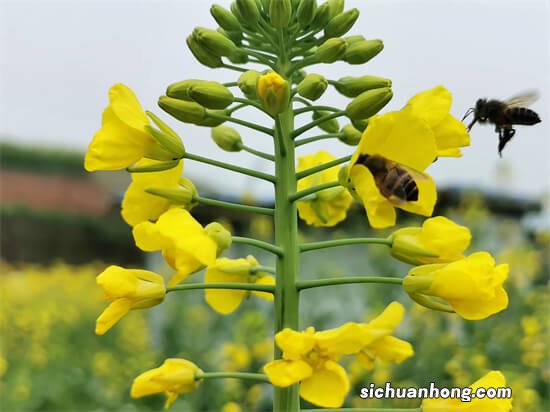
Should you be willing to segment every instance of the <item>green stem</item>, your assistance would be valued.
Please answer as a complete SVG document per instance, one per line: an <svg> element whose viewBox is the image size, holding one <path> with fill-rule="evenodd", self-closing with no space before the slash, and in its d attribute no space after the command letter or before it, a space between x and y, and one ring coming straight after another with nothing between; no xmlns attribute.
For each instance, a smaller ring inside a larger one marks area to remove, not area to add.
<svg viewBox="0 0 550 412"><path fill-rule="evenodd" d="M353 276L341 277L331 278L297 282L297 289L300 291L306 289L337 285L350 284L372 283L385 284L397 284L401 285L404 279L392 277L385 277L373 276L371 277Z"/></svg>
<svg viewBox="0 0 550 412"><path fill-rule="evenodd" d="M296 192L289 196L289 198L288 198L290 202L294 202L297 200L309 195L320 191L326 189L340 186L340 184L337 180L333 182L329 182L314 186L311 187L298 192Z"/></svg>
<svg viewBox="0 0 550 412"><path fill-rule="evenodd" d="M275 157L273 155L260 151L259 151L248 146L243 144L241 144L241 149L247 152L267 160L274 161Z"/></svg>
<svg viewBox="0 0 550 412"><path fill-rule="evenodd" d="M248 106L252 106L261 111L267 115L271 117L263 108L260 104L251 100L242 98L234 98L234 101L240 103L244 104Z"/></svg>
<svg viewBox="0 0 550 412"><path fill-rule="evenodd" d="M243 103L242 103L231 107L231 108L226 109L226 113L227 115L231 115L234 112L240 109L248 107L250 105Z"/></svg>
<svg viewBox="0 0 550 412"><path fill-rule="evenodd" d="M264 374L256 373L234 372L204 372L202 373L197 373L195 376L195 380L206 379L225 379L232 378L246 380L253 380L262 382L269 383L268 377Z"/></svg>
<svg viewBox="0 0 550 412"><path fill-rule="evenodd" d="M186 290L209 289L221 289L242 290L257 291L270 293L274 293L275 289L274 285L262 285L247 283L214 282L210 283L196 283L182 284L173 286L166 289L167 292L182 291Z"/></svg>
<svg viewBox="0 0 550 412"><path fill-rule="evenodd" d="M294 116L291 103L277 118L278 126L275 138L275 168L277 180L275 187L275 243L284 251L278 258L276 264L277 274L275 296L275 334L285 328L299 330L299 295L296 285L299 267L298 228L296 204L290 200L290 195L296 192L297 182L295 174L295 150L292 135L294 128ZM273 411L278 412L296 412L300 410L299 385L295 384L286 388L274 387ZM288 59L283 55L278 63L280 73L287 73L289 66ZM281 352L277 346L275 352L275 359L281 358Z"/></svg>
<svg viewBox="0 0 550 412"><path fill-rule="evenodd" d="M265 65L271 68L272 69L274 69L274 62L261 53L256 52L249 49L241 48L240 50L247 54L256 58L260 63Z"/></svg>
<svg viewBox="0 0 550 412"><path fill-rule="evenodd" d="M294 96L292 100L299 102L307 106L312 106L312 103L305 99L301 97L297 96Z"/></svg>
<svg viewBox="0 0 550 412"><path fill-rule="evenodd" d="M264 180L272 182L276 182L276 177L272 175L241 167L218 161L197 155L186 152L183 157L192 160L226 169L250 176L258 178Z"/></svg>
<svg viewBox="0 0 550 412"><path fill-rule="evenodd" d="M324 134L298 140L295 142L295 146L298 147L315 141L332 138L337 138L343 136L343 134L341 133L338 133L334 134Z"/></svg>
<svg viewBox="0 0 550 412"><path fill-rule="evenodd" d="M307 112L314 111L328 111L337 112L341 111L341 109L330 106L321 106L309 105L309 106L301 108L294 110L294 114L297 115Z"/></svg>
<svg viewBox="0 0 550 412"><path fill-rule="evenodd" d="M346 162L350 160L352 156L350 155L340 158L336 159L332 161L325 163L319 165L299 172L297 172L296 176L298 180L316 173Z"/></svg>
<svg viewBox="0 0 550 412"><path fill-rule="evenodd" d="M222 84L226 87L234 87L238 86L238 82L227 82Z"/></svg>
<svg viewBox="0 0 550 412"><path fill-rule="evenodd" d="M233 243L240 244L245 244L257 247L275 254L279 256L283 254L283 250L279 247L269 243L255 239L251 238L234 236L232 238Z"/></svg>
<svg viewBox="0 0 550 412"><path fill-rule="evenodd" d="M198 202L202 204L221 207L225 208L239 211L256 213L270 216L274 216L274 209L270 208L261 207L248 205L233 203L213 199L205 198L196 195L193 199Z"/></svg>
<svg viewBox="0 0 550 412"><path fill-rule="evenodd" d="M249 69L243 68L229 64L223 63L222 64L220 67L235 71L241 72L245 72Z"/></svg>
<svg viewBox="0 0 550 412"><path fill-rule="evenodd" d="M332 119L340 117L345 115L347 113L344 111L339 111L320 118L303 126L292 133L292 137L294 138L299 136L305 132L318 125Z"/></svg>
<svg viewBox="0 0 550 412"><path fill-rule="evenodd" d="M272 274L276 274L276 269L273 267L258 265L260 266L252 266L250 269L250 273L253 274L260 272L263 272Z"/></svg>
<svg viewBox="0 0 550 412"><path fill-rule="evenodd" d="M388 246L392 246L392 240L385 238L348 238L346 239L342 239L326 241L314 242L307 243L300 245L300 251L304 252L321 249L328 248L350 245L359 244L379 244Z"/></svg>
<svg viewBox="0 0 550 412"><path fill-rule="evenodd" d="M265 127L261 126L236 118L211 112L212 111L206 111L206 118L213 118L222 120L238 124L263 133L273 136L274 134L273 130Z"/></svg>

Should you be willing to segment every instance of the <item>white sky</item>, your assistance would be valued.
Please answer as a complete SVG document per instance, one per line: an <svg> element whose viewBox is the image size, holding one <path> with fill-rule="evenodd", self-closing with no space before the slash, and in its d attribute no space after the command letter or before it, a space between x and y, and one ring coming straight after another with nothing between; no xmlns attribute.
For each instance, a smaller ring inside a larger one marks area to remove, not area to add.
<svg viewBox="0 0 550 412"><path fill-rule="evenodd" d="M211 142L208 129L179 123L158 109L155 102L169 83L188 78L234 81L239 74L226 70L210 70L196 63L185 46L185 39L195 26L216 27L209 13L210 2L193 0L163 1L106 0L72 1L0 1L0 138L5 141L84 150L100 124L101 114L107 102L107 89L114 83L123 82L135 91L143 106L162 116L180 133L189 152L206 155L252 168L268 170L263 163L247 153L223 153ZM548 191L550 171L549 106L549 6L547 1L417 1L348 0L345 8L358 7L361 11L360 19L350 33L384 39L385 51L364 66L350 66L344 63L316 66L310 70L334 79L347 75L377 75L393 79L394 98L385 110L399 109L415 93L443 83L454 95L452 113L459 118L480 97L506 98L529 89L537 89L542 97L531 107L541 116L542 123L531 127L518 127L516 137L507 145L502 161L497 154L497 137L491 126L476 126L472 133L472 146L466 149L462 159L441 159L428 169L439 185L454 183L499 187L534 195ZM270 185L187 160L184 174L212 185L220 184L236 193L270 197ZM300 148L301 155L323 148L338 156L351 153L352 149L336 141L324 141ZM272 149L268 136L240 129L247 145L267 151ZM344 106L348 100L330 91L318 103ZM507 178L497 178L497 169L508 169ZM254 113L242 111L238 114L254 120ZM229 0L216 0L228 8Z"/></svg>

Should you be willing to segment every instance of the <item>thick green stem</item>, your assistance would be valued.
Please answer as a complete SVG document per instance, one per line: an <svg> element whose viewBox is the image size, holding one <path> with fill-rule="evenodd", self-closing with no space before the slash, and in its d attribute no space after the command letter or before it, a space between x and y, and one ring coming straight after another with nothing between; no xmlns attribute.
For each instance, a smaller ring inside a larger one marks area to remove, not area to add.
<svg viewBox="0 0 550 412"><path fill-rule="evenodd" d="M253 380L262 382L269 383L269 379L265 374L255 373L233 372L204 372L202 373L197 373L195 376L195 380L208 379L225 379L232 378L246 380Z"/></svg>
<svg viewBox="0 0 550 412"><path fill-rule="evenodd" d="M308 169L297 172L296 176L298 180L316 173L330 168L332 167L348 161L351 159L351 155L333 160Z"/></svg>
<svg viewBox="0 0 550 412"><path fill-rule="evenodd" d="M260 172L254 170L236 166L226 163L218 161L208 158L186 152L183 157L192 160L208 164L229 170L233 171L264 180L272 182L276 180L275 176Z"/></svg>
<svg viewBox="0 0 550 412"><path fill-rule="evenodd" d="M359 276L350 276L348 277L342 277L322 279L306 281L297 282L297 287L299 291L306 289L337 285L350 284L372 283L385 284L396 284L400 285L404 282L401 278L372 276L367 277Z"/></svg>
<svg viewBox="0 0 550 412"><path fill-rule="evenodd" d="M307 243L300 245L300 251L303 252L327 248L350 245L359 244L379 244L389 246L391 247L392 243L392 239L382 238L348 238L346 239L342 239L326 241L314 242Z"/></svg>
<svg viewBox="0 0 550 412"><path fill-rule="evenodd" d="M275 186L275 244L284 251L278 258L276 263L277 275L275 295L275 334L285 328L299 330L299 295L296 286L299 264L298 231L296 204L289 199L296 191L297 183L295 172L295 152L292 134L294 127L294 118L291 103L286 110L278 116L278 126L275 138L275 152L276 160L275 165L277 182ZM299 391L298 383L286 388L274 387L274 396L273 411L278 412L295 412L300 410ZM283 59L279 71L284 73L287 69L287 64ZM276 359L281 357L281 351L276 347L275 354Z"/></svg>
<svg viewBox="0 0 550 412"><path fill-rule="evenodd" d="M239 211L256 213L270 216L274 216L274 209L270 208L240 204L232 203L213 199L205 198L199 196L195 196L194 200L202 204L221 207L225 208Z"/></svg>
<svg viewBox="0 0 550 412"><path fill-rule="evenodd" d="M196 283L182 284L173 286L166 289L167 292L180 291L186 290L209 289L221 289L244 290L266 292L270 293L274 293L275 289L273 285L262 285L247 283L240 283L218 282L214 282L210 283Z"/></svg>

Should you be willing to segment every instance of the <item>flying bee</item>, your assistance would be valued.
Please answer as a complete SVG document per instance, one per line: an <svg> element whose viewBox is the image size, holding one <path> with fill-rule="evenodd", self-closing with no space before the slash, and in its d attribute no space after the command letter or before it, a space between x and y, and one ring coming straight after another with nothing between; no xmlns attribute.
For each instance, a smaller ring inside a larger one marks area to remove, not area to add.
<svg viewBox="0 0 550 412"><path fill-rule="evenodd" d="M362 164L370 171L381 194L394 204L399 205L405 202L413 201L417 201L419 197L419 193L417 181L424 181L430 178L421 172L405 166L376 154L371 155L365 154L359 156L356 164Z"/></svg>
<svg viewBox="0 0 550 412"><path fill-rule="evenodd" d="M468 109L462 120L466 119L469 115L473 113L474 117L472 121L468 126L468 132L478 120L481 123L489 122L495 125L495 131L499 136L498 153L502 157L501 153L507 143L511 140L515 133L514 125L534 125L541 121L537 113L531 110L526 107L534 102L538 97L537 93L532 91L514 97L504 101L483 99L478 99L475 107Z"/></svg>

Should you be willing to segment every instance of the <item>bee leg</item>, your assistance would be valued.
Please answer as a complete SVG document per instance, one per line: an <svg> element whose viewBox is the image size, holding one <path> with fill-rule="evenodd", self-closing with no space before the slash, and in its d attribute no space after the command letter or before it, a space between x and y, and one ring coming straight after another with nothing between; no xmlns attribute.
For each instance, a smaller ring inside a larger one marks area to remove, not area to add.
<svg viewBox="0 0 550 412"><path fill-rule="evenodd" d="M502 157L502 153L501 153L506 144L510 141L515 134L515 129L514 129L510 127L505 127L499 130L499 142L498 149L500 157Z"/></svg>

